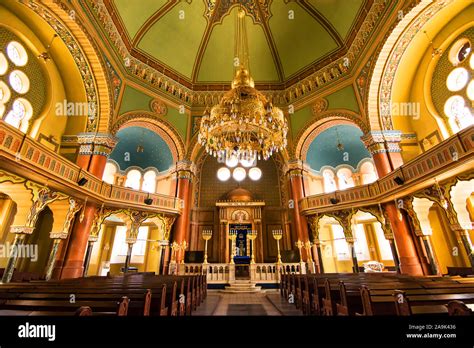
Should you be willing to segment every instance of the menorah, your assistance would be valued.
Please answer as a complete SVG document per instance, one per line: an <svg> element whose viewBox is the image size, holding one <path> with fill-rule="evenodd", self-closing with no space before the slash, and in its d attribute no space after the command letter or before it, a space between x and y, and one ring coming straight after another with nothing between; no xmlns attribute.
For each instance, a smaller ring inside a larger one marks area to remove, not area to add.
<svg viewBox="0 0 474 348"><path fill-rule="evenodd" d="M170 263L172 264L176 263L176 253L180 248L179 244L177 242L173 242L171 245L172 253L171 261Z"/></svg>
<svg viewBox="0 0 474 348"><path fill-rule="evenodd" d="M209 241L212 237L212 230L203 230L202 233L202 237L205 241L205 247L204 264L208 264L207 258L208 259L207 251L207 247L208 239Z"/></svg>
<svg viewBox="0 0 474 348"><path fill-rule="evenodd" d="M309 240L305 242L304 245L305 248L307 253L308 261L309 262L311 263L313 261L312 258L311 248L313 244L309 241Z"/></svg>
<svg viewBox="0 0 474 348"><path fill-rule="evenodd" d="M185 239L180 245L179 243L179 248L183 254L183 258L182 256L180 263L183 264L184 264L184 251L187 249L188 245Z"/></svg>
<svg viewBox="0 0 474 348"><path fill-rule="evenodd" d="M257 230L252 230L247 232L247 235L251 242L251 252L252 250L251 257L251 264L255 264L254 253L254 246L253 241L256 239L257 235Z"/></svg>
<svg viewBox="0 0 474 348"><path fill-rule="evenodd" d="M229 234L229 238L231 241L231 258L230 263L233 264L234 264L235 250L235 243L237 236L237 230L235 229L230 229Z"/></svg>
<svg viewBox="0 0 474 348"><path fill-rule="evenodd" d="M300 261L301 262L303 262L302 251L303 246L304 248L304 243L300 240L298 240L295 244L299 251Z"/></svg>
<svg viewBox="0 0 474 348"><path fill-rule="evenodd" d="M281 258L279 242L283 235L283 231L280 229L276 230L273 230L272 233L274 238L277 242L277 247L278 255L277 264L281 264L282 262Z"/></svg>

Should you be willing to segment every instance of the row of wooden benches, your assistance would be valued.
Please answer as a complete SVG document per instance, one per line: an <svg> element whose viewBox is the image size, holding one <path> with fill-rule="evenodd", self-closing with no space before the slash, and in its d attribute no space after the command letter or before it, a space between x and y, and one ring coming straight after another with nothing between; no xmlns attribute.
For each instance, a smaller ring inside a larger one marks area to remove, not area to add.
<svg viewBox="0 0 474 348"><path fill-rule="evenodd" d="M281 295L292 302L307 315L407 315L430 314L472 315L474 307L474 279L457 277L415 277L391 273L376 273L342 274L321 274L299 275L283 274L281 280L280 287Z"/></svg>
<svg viewBox="0 0 474 348"><path fill-rule="evenodd" d="M128 315L143 316L181 316L190 315L204 300L207 294L206 278L202 275L184 276L160 276L144 273L110 277L90 277L56 281L32 281L28 283L10 283L0 285L0 315L52 315L56 316L67 315L113 315L124 316Z"/></svg>

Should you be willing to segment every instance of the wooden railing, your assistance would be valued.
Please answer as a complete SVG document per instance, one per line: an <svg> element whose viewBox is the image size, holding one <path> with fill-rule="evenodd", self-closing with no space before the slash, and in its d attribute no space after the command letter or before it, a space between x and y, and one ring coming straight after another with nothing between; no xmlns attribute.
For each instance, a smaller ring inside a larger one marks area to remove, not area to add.
<svg viewBox="0 0 474 348"><path fill-rule="evenodd" d="M363 206L368 203L389 201L400 196L409 194L413 191L432 185L436 176L448 171L453 173L474 168L474 125L454 135L380 179L368 185L359 186L340 191L309 196L304 198L299 202L300 212L306 215L322 212L338 210L349 207ZM398 176L403 179L404 185L400 186L393 179ZM336 205L330 202L330 198L336 198L338 202Z"/></svg>
<svg viewBox="0 0 474 348"><path fill-rule="evenodd" d="M0 121L0 168L10 171L14 168L16 163L21 163L23 168L21 175L27 179L34 181L40 176L47 178L49 182L53 181L61 186L68 187L68 193L75 194L82 197L86 195L109 205L123 206L124 205L138 209L160 211L179 214L182 209L182 200L175 197L155 193L149 194L145 192L108 184L93 175L83 170L78 166L55 152L2 121ZM83 177L87 179L87 183L83 186L77 186L77 181ZM148 197L152 199L152 204L147 205L143 202Z"/></svg>

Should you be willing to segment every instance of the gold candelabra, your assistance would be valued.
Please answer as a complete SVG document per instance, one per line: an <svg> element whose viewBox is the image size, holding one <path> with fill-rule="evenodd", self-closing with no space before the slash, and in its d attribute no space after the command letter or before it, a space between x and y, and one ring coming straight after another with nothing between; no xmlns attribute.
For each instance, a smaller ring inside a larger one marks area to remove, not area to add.
<svg viewBox="0 0 474 348"><path fill-rule="evenodd" d="M181 260L180 261L181 264L184 264L184 251L187 249L188 245L185 239L180 245L179 243L179 249L183 254L183 256Z"/></svg>
<svg viewBox="0 0 474 348"><path fill-rule="evenodd" d="M299 251L300 258L300 262L303 262L302 251L303 246L304 248L304 243L300 240L298 240L295 244Z"/></svg>
<svg viewBox="0 0 474 348"><path fill-rule="evenodd" d="M282 263L280 249L279 242L283 235L283 231L280 229L276 230L274 230L273 229L272 234L274 238L277 242L277 249L278 255L277 264L281 264Z"/></svg>
<svg viewBox="0 0 474 348"><path fill-rule="evenodd" d="M235 243L237 236L237 230L233 229L230 229L229 234L229 238L231 241L231 258L230 263L233 264L234 264L235 250Z"/></svg>
<svg viewBox="0 0 474 348"><path fill-rule="evenodd" d="M205 241L205 247L204 264L208 264L207 246L208 240L210 240L212 237L212 230L203 230L202 233L202 237Z"/></svg>
<svg viewBox="0 0 474 348"><path fill-rule="evenodd" d="M176 263L176 253L180 248L179 244L177 242L173 242L171 245L172 253L171 263L170 261L171 265L172 264Z"/></svg>
<svg viewBox="0 0 474 348"><path fill-rule="evenodd" d="M308 256L308 262L312 262L313 261L312 258L311 253L312 255L311 250L311 248L313 244L309 241L309 240L305 242L304 245L305 248Z"/></svg>
<svg viewBox="0 0 474 348"><path fill-rule="evenodd" d="M256 239L257 235L257 230L252 230L248 232L247 235L249 238L251 242L251 264L255 264L254 251L254 246L253 241Z"/></svg>

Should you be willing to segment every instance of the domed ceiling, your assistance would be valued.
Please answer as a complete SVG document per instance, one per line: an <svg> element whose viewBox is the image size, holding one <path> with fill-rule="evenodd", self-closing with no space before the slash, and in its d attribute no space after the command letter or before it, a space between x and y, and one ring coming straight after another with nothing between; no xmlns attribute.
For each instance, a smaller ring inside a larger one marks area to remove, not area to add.
<svg viewBox="0 0 474 348"><path fill-rule="evenodd" d="M235 13L240 2L247 14L246 21L250 59L250 69L255 81L261 84L286 86L295 82L337 59L343 57L355 36L374 0L200 0L169 1L165 0L143 0L139 2L127 0L103 1L113 21L132 56L138 59L186 86L195 90L204 89L208 85L223 85L227 89L233 74Z"/></svg>
<svg viewBox="0 0 474 348"><path fill-rule="evenodd" d="M129 167L135 166L144 170L148 168L155 168L160 172L168 170L173 165L173 158L170 149L164 140L157 134L149 129L138 127L129 127L118 131L116 135L118 142L111 154L109 158L115 161L119 166L121 170L125 170ZM143 148L143 152L136 152L139 146Z"/></svg>
<svg viewBox="0 0 474 348"><path fill-rule="evenodd" d="M341 126L332 127L319 134L313 141L309 147L306 157L306 161L309 166L316 171L320 171L323 166L330 166L334 168L342 164L349 165L355 169L362 160L371 158L370 154L364 145L360 138L363 134L359 128L348 125L339 125ZM339 141L343 146L342 151L337 148Z"/></svg>

